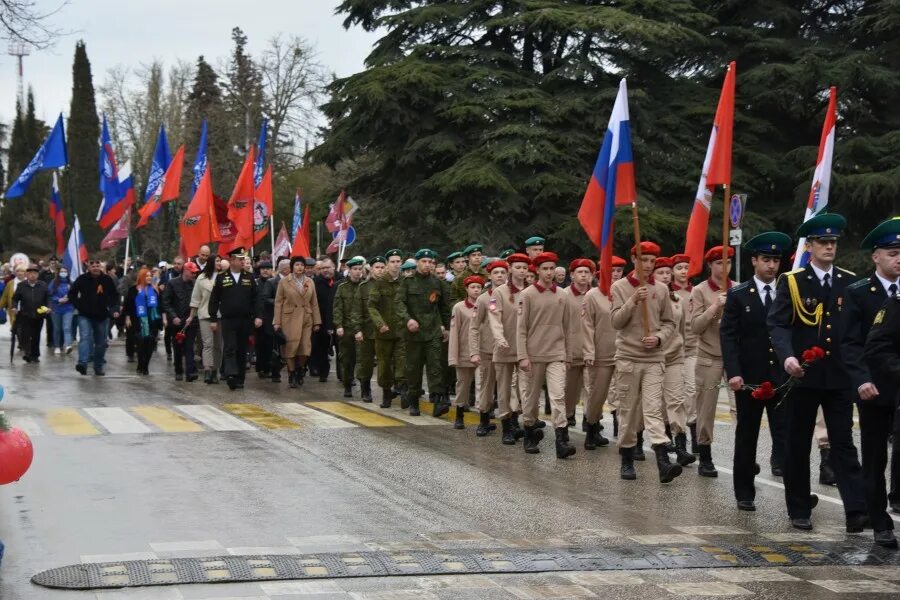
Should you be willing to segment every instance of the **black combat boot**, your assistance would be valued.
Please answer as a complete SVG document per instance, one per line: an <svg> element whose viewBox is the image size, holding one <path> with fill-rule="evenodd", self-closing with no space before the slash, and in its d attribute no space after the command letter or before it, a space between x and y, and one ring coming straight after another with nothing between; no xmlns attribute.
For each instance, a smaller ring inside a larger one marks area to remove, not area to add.
<svg viewBox="0 0 900 600"><path fill-rule="evenodd" d="M574 455L576 451L575 447L570 444L568 438L568 428L566 427L555 429L556 441L556 454L558 459L564 459Z"/></svg>
<svg viewBox="0 0 900 600"><path fill-rule="evenodd" d="M307 372L307 366L303 366L297 368L295 372L296 374L296 383L298 387L303 385L305 376Z"/></svg>
<svg viewBox="0 0 900 600"><path fill-rule="evenodd" d="M417 394L415 397L408 397L407 401L409 409L409 416L419 416L421 415L419 407L419 398Z"/></svg>
<svg viewBox="0 0 900 600"><path fill-rule="evenodd" d="M577 423L574 412L573 414L567 416L567 427L575 427Z"/></svg>
<svg viewBox="0 0 900 600"><path fill-rule="evenodd" d="M646 459L643 447L644 438L643 437L643 429L637 433L637 439L636 444L634 448L633 455L633 459L636 461L645 461Z"/></svg>
<svg viewBox="0 0 900 600"><path fill-rule="evenodd" d="M397 386L394 391L399 395L401 403L401 409L405 410L410 407L410 402L408 386L406 384L402 384Z"/></svg>
<svg viewBox="0 0 900 600"><path fill-rule="evenodd" d="M366 381L360 383L361 389L361 397L363 402L367 403L371 403L373 400L370 381Z"/></svg>
<svg viewBox="0 0 900 600"><path fill-rule="evenodd" d="M714 478L718 476L718 473L714 465L711 454L711 446L707 444L698 446L700 457L698 472L701 476Z"/></svg>
<svg viewBox="0 0 900 600"><path fill-rule="evenodd" d="M392 399L396 397L396 392L390 388L382 388L382 401L379 407L384 409L391 408Z"/></svg>
<svg viewBox="0 0 900 600"><path fill-rule="evenodd" d="M668 483L677 477L682 473L682 468L680 464L671 465L668 455L667 444L658 444L653 446L656 457L660 481L662 483Z"/></svg>
<svg viewBox="0 0 900 600"><path fill-rule="evenodd" d="M434 393L429 395L429 401L433 404L432 417L438 418L449 412L450 406L449 402L445 402L443 395Z"/></svg>
<svg viewBox="0 0 900 600"><path fill-rule="evenodd" d="M830 462L830 448L820 448L820 458L819 483L823 485L835 486L837 483L835 474Z"/></svg>
<svg viewBox="0 0 900 600"><path fill-rule="evenodd" d="M600 434L599 423L587 424L588 430L585 438L584 447L587 450L594 450L600 447L609 445L609 440Z"/></svg>
<svg viewBox="0 0 900 600"><path fill-rule="evenodd" d="M491 422L491 413L487 412L480 413L480 421L479 425L476 430L476 436L483 437L487 435L492 431L496 430L496 425Z"/></svg>
<svg viewBox="0 0 900 600"><path fill-rule="evenodd" d="M613 422L613 436L618 438L619 432L619 424L617 416L617 411L611 411L612 418Z"/></svg>
<svg viewBox="0 0 900 600"><path fill-rule="evenodd" d="M526 453L532 454L536 454L540 452L538 445L544 436L543 431L535 426L526 426L523 446Z"/></svg>
<svg viewBox="0 0 900 600"><path fill-rule="evenodd" d="M456 409L455 419L453 427L456 429L461 430L465 428L464 420L464 416L465 412L463 407L457 406Z"/></svg>
<svg viewBox="0 0 900 600"><path fill-rule="evenodd" d="M633 461L633 454L634 448L623 448L618 449L621 456L620 478L624 480L636 480L636 473Z"/></svg>
<svg viewBox="0 0 900 600"><path fill-rule="evenodd" d="M508 417L501 420L502 430L502 444L507 445L515 445L517 440L513 428L512 417Z"/></svg>
<svg viewBox="0 0 900 600"><path fill-rule="evenodd" d="M288 382L289 388L298 388L297 379L297 370L288 370Z"/></svg>
<svg viewBox="0 0 900 600"><path fill-rule="evenodd" d="M352 386L348 385L344 385L344 390L343 397L347 398L351 398L353 397L352 390Z"/></svg>
<svg viewBox="0 0 900 600"><path fill-rule="evenodd" d="M276 370L272 369L274 370L271 372L271 382L276 383L280 383L282 380L281 374L281 370L280 368Z"/></svg>
<svg viewBox="0 0 900 600"><path fill-rule="evenodd" d="M674 443L677 463L682 466L690 465L696 461L696 456L686 451L687 443L686 434L683 432L676 435Z"/></svg>
<svg viewBox="0 0 900 600"><path fill-rule="evenodd" d="M689 428L691 435L691 453L695 455L699 455L699 445L697 429L696 423L692 423L694 424L689 424Z"/></svg>
<svg viewBox="0 0 900 600"><path fill-rule="evenodd" d="M514 412L510 414L511 425L515 441L523 438L525 434L524 429L520 426L519 421L519 414Z"/></svg>

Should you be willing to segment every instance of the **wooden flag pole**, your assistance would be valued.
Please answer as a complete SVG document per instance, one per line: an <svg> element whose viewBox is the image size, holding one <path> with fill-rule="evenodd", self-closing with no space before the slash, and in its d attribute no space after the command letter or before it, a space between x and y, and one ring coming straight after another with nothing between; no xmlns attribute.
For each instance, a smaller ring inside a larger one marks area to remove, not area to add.
<svg viewBox="0 0 900 600"><path fill-rule="evenodd" d="M632 205L633 229L634 233L636 257L635 271L637 274L638 280L641 287L645 286L645 279L643 271L639 219L637 205L635 200ZM646 302L641 302L642 311L643 331L644 337L649 337L649 309Z"/></svg>
<svg viewBox="0 0 900 600"><path fill-rule="evenodd" d="M722 245L723 275L722 273L721 289L727 292L728 288L728 283L730 268L730 263L727 250L730 248L729 243L729 224L730 202L730 183L726 183L724 187L723 212L722 235L723 240Z"/></svg>

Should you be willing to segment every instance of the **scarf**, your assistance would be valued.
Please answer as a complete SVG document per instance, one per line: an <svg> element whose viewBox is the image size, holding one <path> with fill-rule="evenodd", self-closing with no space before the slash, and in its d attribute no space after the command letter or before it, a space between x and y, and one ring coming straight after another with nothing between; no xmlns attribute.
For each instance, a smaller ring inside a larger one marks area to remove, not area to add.
<svg viewBox="0 0 900 600"><path fill-rule="evenodd" d="M150 337L150 325L159 320L158 305L158 296L156 290L151 286L146 286L142 289L139 289L135 299L135 306L136 314L140 322L141 333L140 334L142 338Z"/></svg>

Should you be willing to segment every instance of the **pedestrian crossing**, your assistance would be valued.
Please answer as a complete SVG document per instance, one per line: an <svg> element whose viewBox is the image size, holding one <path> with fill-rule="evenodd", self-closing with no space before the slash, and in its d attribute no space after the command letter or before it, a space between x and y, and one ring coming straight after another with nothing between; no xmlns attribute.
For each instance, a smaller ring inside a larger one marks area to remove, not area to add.
<svg viewBox="0 0 900 600"><path fill-rule="evenodd" d="M214 432L250 432L264 430L340 429L359 427L378 429L415 426L448 427L453 423L455 409L437 419L432 417L433 404L424 400L420 401L421 416L410 416L408 412L399 408L381 409L377 404L351 400L345 401L276 402L263 406L251 403L227 403L216 406L205 404L186 404L170 406L142 405L127 407L70 407L48 408L41 414L19 414L14 410L7 413L8 420L31 436L88 437L111 435L142 435ZM467 427L475 427L479 421L477 410L473 409L465 413L464 420ZM717 416L718 422L730 422L726 407ZM576 420L580 424L582 414L580 405L576 411Z"/></svg>

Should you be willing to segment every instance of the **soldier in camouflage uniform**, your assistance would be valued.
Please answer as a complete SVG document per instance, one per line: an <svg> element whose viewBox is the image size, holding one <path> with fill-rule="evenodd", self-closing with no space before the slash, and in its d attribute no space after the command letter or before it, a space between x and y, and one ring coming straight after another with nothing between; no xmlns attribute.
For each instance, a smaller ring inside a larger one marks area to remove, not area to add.
<svg viewBox="0 0 900 600"><path fill-rule="evenodd" d="M400 395L402 408L407 408L405 368L406 359L405 322L401 322L397 313L397 292L403 280L400 276L400 267L403 261L400 249L392 249L385 253L387 262L385 273L379 278L373 279L368 296L368 314L375 330L375 350L378 367L378 384L383 393L380 408L390 408L392 399Z"/></svg>
<svg viewBox="0 0 900 600"><path fill-rule="evenodd" d="M360 285L362 281L364 257L353 257L346 262L348 273L346 278L338 285L333 302L333 321L338 342L340 357L341 380L344 386L344 398L352 398L352 388L355 364L357 359L356 336L359 328L353 318L353 308L356 303Z"/></svg>
<svg viewBox="0 0 900 600"><path fill-rule="evenodd" d="M465 248L462 252L468 263L465 269L462 273L456 276L453 282L453 296L449 304L452 305L466 298L466 292L463 283L466 277L473 275L481 276L485 281L489 281L489 274L481 265L483 258L483 246L480 244L472 244Z"/></svg>
<svg viewBox="0 0 900 600"><path fill-rule="evenodd" d="M360 285L354 301L351 320L354 326L357 356L356 371L356 377L360 384L362 401L368 403L372 403L371 378L373 373L375 358L375 342L376 330L368 311L369 295L375 280L383 276L386 261L384 257L378 256L371 259L371 273Z"/></svg>
<svg viewBox="0 0 900 600"><path fill-rule="evenodd" d="M439 417L449 411L450 405L444 382L441 343L448 338L450 322L450 307L440 281L433 274L434 261L437 255L433 250L421 249L415 254L416 270L412 276L402 280L397 297L398 318L406 325L406 374L408 389L410 415L419 416L419 399L422 393L422 377L423 367L427 368L430 399L434 406L432 416Z"/></svg>

